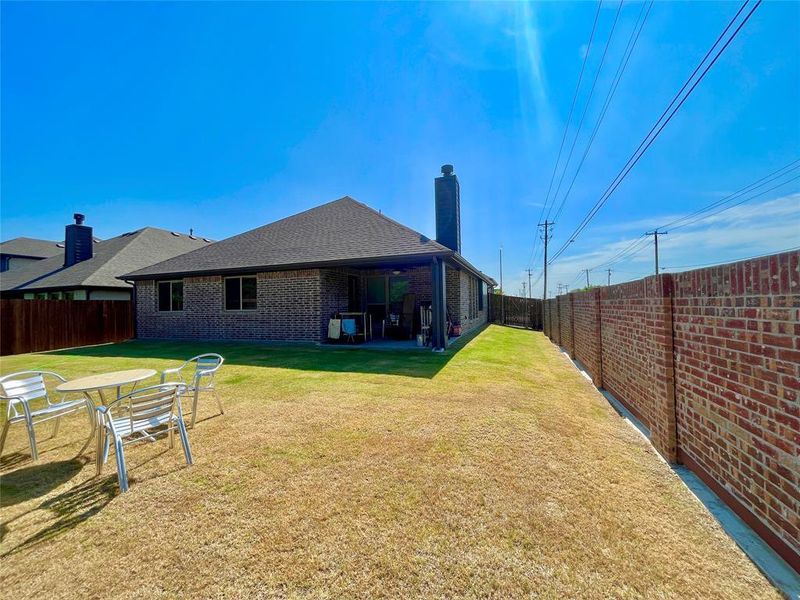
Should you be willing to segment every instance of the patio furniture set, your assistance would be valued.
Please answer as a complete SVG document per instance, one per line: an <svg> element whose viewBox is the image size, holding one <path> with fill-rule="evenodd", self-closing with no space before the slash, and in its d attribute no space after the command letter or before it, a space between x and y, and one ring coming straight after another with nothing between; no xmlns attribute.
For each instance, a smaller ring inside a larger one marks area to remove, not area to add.
<svg viewBox="0 0 800 600"><path fill-rule="evenodd" d="M10 427L18 423L26 425L32 459L39 460L35 427L47 421L55 420L53 436L57 435L61 418L84 409L88 416L90 435L78 454L83 453L95 437L97 450L96 461L97 476L101 474L113 442L120 490L129 490L124 445L140 441L155 441L156 436L167 435L170 448L174 448L174 433L178 431L187 464L193 463L182 402L189 395L192 403L189 428L195 427L199 395L207 391L215 397L220 413L224 412L213 378L225 360L219 354L203 354L189 359L178 367L162 371L158 384L136 389L137 384L158 374L155 369L134 369L87 376L68 381L59 374L46 371L23 371L0 377L0 400L7 403L6 421L0 434L0 456ZM66 399L71 394L81 394L80 398ZM132 386L129 392L122 394L124 386ZM92 393L96 393L99 404L95 403ZM51 392L49 385L60 397Z"/></svg>
<svg viewBox="0 0 800 600"><path fill-rule="evenodd" d="M381 338L389 338L401 340L413 339L416 330L418 338L418 346L428 346L431 342L432 318L431 302L422 302L419 306L419 315L415 321L414 308L417 298L412 294L405 294L402 311L397 313L388 313L385 318L380 320L380 332ZM374 339L373 330L373 315L369 312L360 312L345 311L336 313L329 319L328 328L328 340L353 343L359 338L364 342ZM456 332L448 314L448 336L460 335L460 331Z"/></svg>

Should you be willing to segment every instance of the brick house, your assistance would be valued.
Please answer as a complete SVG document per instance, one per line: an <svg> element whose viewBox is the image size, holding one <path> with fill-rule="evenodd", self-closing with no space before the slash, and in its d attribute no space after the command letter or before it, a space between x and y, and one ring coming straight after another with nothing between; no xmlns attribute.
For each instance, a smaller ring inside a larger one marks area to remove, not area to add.
<svg viewBox="0 0 800 600"><path fill-rule="evenodd" d="M407 302L414 302L413 315L420 315L420 307L431 306L433 347L444 348L449 324L459 323L465 333L488 322L488 295L495 281L472 266L460 253L460 188L450 165L445 165L435 183L437 240L430 239L348 196L125 275L135 286L137 334L140 338L232 339L326 342L330 317L345 311L366 313L372 322L373 337L380 337L384 323ZM407 333L412 336L419 330L418 316Z"/></svg>

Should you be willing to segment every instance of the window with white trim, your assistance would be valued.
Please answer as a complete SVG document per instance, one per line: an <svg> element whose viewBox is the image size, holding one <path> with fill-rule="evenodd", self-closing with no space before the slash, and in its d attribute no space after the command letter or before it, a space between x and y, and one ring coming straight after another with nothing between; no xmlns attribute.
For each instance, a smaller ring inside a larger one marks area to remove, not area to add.
<svg viewBox="0 0 800 600"><path fill-rule="evenodd" d="M224 304L225 310L232 311L252 311L257 309L257 280L255 276L249 277L231 277L225 279L224 300Z"/></svg>

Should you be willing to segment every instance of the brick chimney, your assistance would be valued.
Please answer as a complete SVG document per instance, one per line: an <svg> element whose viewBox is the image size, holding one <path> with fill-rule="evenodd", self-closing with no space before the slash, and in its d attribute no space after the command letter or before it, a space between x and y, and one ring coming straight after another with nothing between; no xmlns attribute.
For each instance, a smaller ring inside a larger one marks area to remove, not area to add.
<svg viewBox="0 0 800 600"><path fill-rule="evenodd" d="M92 228L83 224L85 218L83 214L75 213L73 217L76 223L67 225L65 229L65 255L64 266L68 267L93 257L93 243Z"/></svg>
<svg viewBox="0 0 800 600"><path fill-rule="evenodd" d="M460 188L458 180L453 171L453 165L446 164L441 167L442 176L435 178L435 205L436 227L436 240L443 245L459 253L461 252L460 212Z"/></svg>

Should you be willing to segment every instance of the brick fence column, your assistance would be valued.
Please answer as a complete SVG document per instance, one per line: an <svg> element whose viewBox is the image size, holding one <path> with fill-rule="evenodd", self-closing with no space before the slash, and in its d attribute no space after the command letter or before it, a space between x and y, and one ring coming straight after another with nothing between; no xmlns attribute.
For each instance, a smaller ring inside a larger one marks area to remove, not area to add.
<svg viewBox="0 0 800 600"><path fill-rule="evenodd" d="M595 314L594 317L594 333L596 353L596 371L594 374L594 384L599 389L603 389L603 375L602 352L602 321L601 300L600 287L594 291Z"/></svg>
<svg viewBox="0 0 800 600"><path fill-rule="evenodd" d="M574 359L576 358L575 349L575 327L574 304L574 294L569 292L568 297L569 302L570 332L570 344L568 349L570 358Z"/></svg>
<svg viewBox="0 0 800 600"><path fill-rule="evenodd" d="M652 315L651 336L654 352L652 357L655 377L654 388L656 395L655 417L651 425L652 442L666 460L673 462L677 462L677 442L673 332L673 308L672 304L673 286L672 275L663 274L648 279L646 291L652 298L650 309Z"/></svg>

